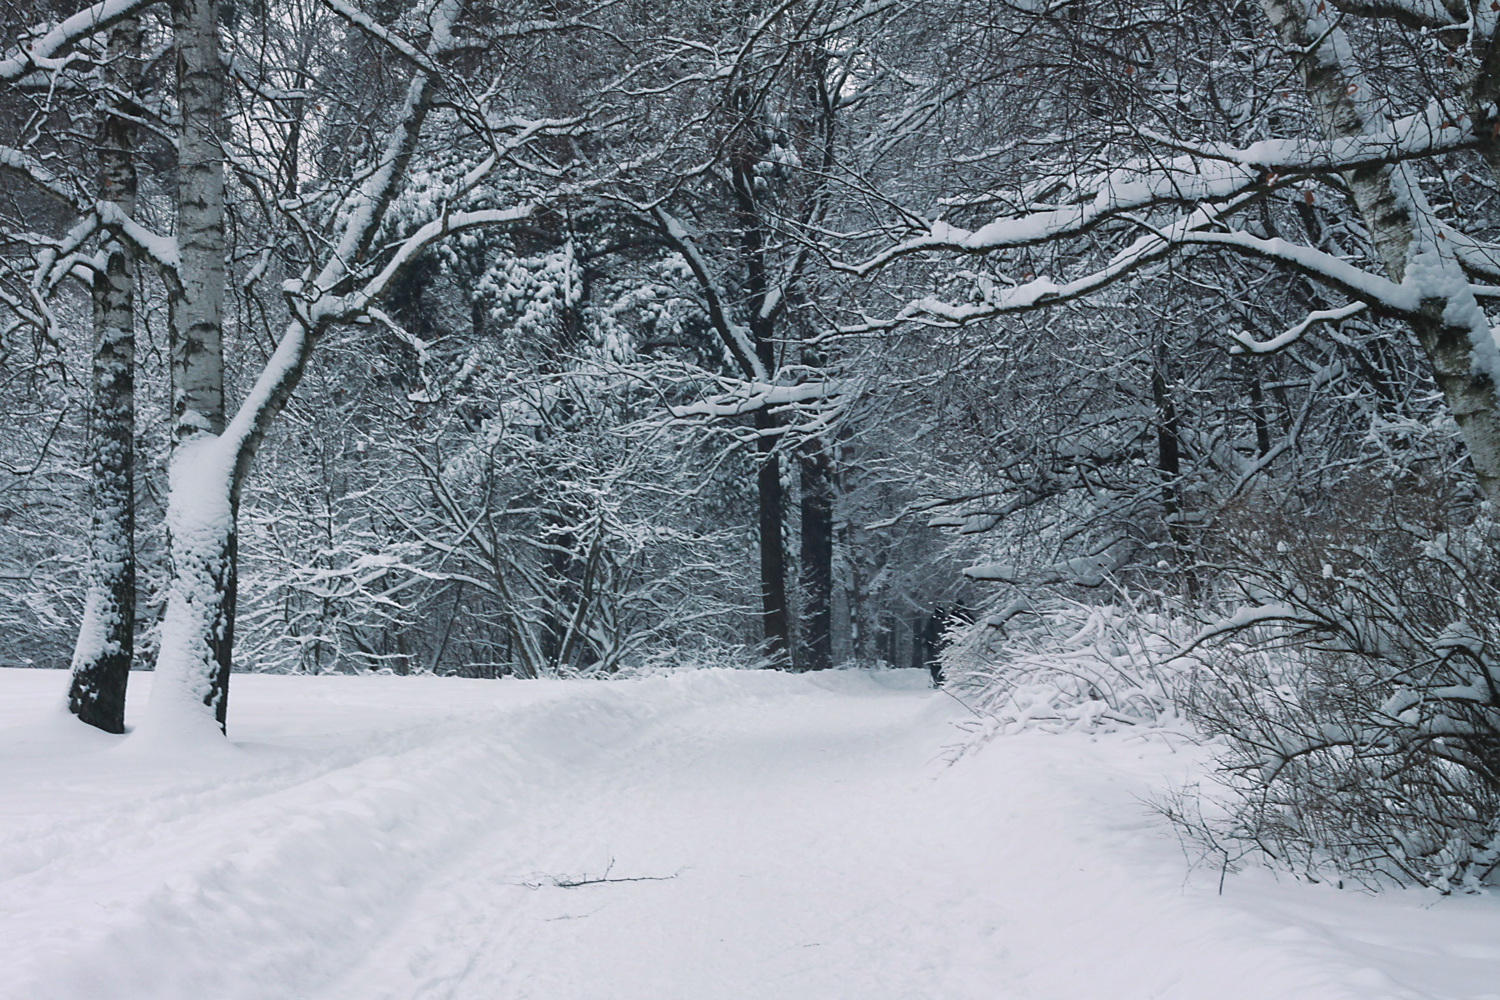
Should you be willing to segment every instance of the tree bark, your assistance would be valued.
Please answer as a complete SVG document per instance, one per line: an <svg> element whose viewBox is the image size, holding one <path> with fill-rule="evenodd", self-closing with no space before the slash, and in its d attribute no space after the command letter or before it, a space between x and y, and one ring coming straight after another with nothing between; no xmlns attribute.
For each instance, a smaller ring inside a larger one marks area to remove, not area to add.
<svg viewBox="0 0 1500 1000"><path fill-rule="evenodd" d="M1407 164L1364 167L1345 175L1352 197L1389 278L1399 284L1417 267L1424 269L1424 286L1433 290L1421 303L1420 313L1410 321L1469 452L1480 488L1491 500L1500 501L1500 402L1495 383L1500 357L1482 313L1469 292L1442 289L1467 289L1467 281L1451 252L1444 247L1427 201ZM1386 125L1359 67L1348 62L1349 40L1317 0L1263 0L1263 8L1283 44L1293 52L1308 96L1328 139L1348 138L1380 132Z"/></svg>
<svg viewBox="0 0 1500 1000"><path fill-rule="evenodd" d="M816 438L805 443L799 455L801 532L800 543L800 616L798 666L806 670L821 670L832 667L833 510L834 491L832 462L828 449Z"/></svg>
<svg viewBox="0 0 1500 1000"><path fill-rule="evenodd" d="M131 249L121 241L108 235L101 246L105 268L95 273L92 284L95 343L92 362L88 452L91 508L88 580L83 617L72 659L68 708L83 721L111 733L123 733L126 690L133 654L136 578L134 543L134 304L135 260ZM127 17L110 31L102 80L104 87L97 145L100 199L114 203L126 218L135 212L137 180L133 151L133 125L119 96L137 93L140 71L141 31L139 20Z"/></svg>
<svg viewBox="0 0 1500 1000"><path fill-rule="evenodd" d="M1185 546L1186 538L1181 520L1181 475L1179 418L1167 379L1167 359L1165 341L1159 339L1154 352L1151 383L1156 419L1157 451L1157 469L1161 487L1162 510L1169 536L1177 548Z"/></svg>
<svg viewBox="0 0 1500 1000"><path fill-rule="evenodd" d="M764 433L758 440L757 488L763 639L767 657L779 665L787 666L790 649L786 581L785 551L782 535L785 513L785 500L779 455L775 450L777 437ZM755 412L755 427L763 432L777 430L774 419L764 408Z"/></svg>
<svg viewBox="0 0 1500 1000"><path fill-rule="evenodd" d="M1263 458L1271 451L1270 428L1260 371L1258 367L1251 363L1245 365L1246 382L1250 403L1250 412L1256 439L1256 458Z"/></svg>
<svg viewBox="0 0 1500 1000"><path fill-rule="evenodd" d="M834 469L836 478L836 496L844 498L841 515L835 519L834 527L838 556L838 578L842 593L842 618L836 623L838 644L845 657L858 661L867 661L873 657L868 641L871 630L864 623L863 577L861 561L865 533L857 525L848 504L857 453L850 424L845 423L838 432L837 459Z"/></svg>
<svg viewBox="0 0 1500 1000"><path fill-rule="evenodd" d="M176 43L176 79L181 117L177 171L177 233L180 285L171 303L174 438L178 445L202 436L222 434L225 422L223 383L223 298L225 274L224 187L224 71L218 48L218 0L174 0L172 8Z"/></svg>
<svg viewBox="0 0 1500 1000"><path fill-rule="evenodd" d="M757 444L760 462L757 473L763 638L768 657L781 665L790 666L791 639L787 600L786 561L782 532L785 519L785 499L781 479L779 455L774 451L781 428L765 408L755 411L754 424L760 434ZM759 156L746 138L732 161L732 177L742 252L746 267L750 330L758 362L767 379L774 379L777 371L774 315L767 308L769 289L764 228L755 197L754 168ZM743 103L749 98L742 92L737 99ZM748 371L746 376L754 379L754 371Z"/></svg>
<svg viewBox="0 0 1500 1000"><path fill-rule="evenodd" d="M176 54L176 81L181 122L177 170L177 282L170 295L173 443L168 504L168 538L172 575L150 711L153 724L176 730L193 727L203 705L211 709L220 731L224 732L233 639L236 592L236 456L216 447L225 427L223 380L223 297L225 274L224 188L224 66L218 49L218 0L172 0Z"/></svg>
<svg viewBox="0 0 1500 1000"><path fill-rule="evenodd" d="M424 68L413 76L382 158L383 168L370 173L346 204L356 208L340 221L342 233L307 288L311 295L289 299L294 316L231 424L224 420L222 312L225 257L223 152L225 65L218 51L216 0L172 0L180 116L178 171L178 264L172 294L174 441L168 508L169 541L173 572L148 720L151 731L179 734L201 728L210 717L224 733L236 604L237 506L261 441L299 384L315 344L331 324L358 317L385 288L378 284L355 289L360 275L350 269L366 259L406 172L440 82L437 68ZM440 0L427 15L432 37L426 51L429 62L452 43L451 29L463 6L456 0Z"/></svg>

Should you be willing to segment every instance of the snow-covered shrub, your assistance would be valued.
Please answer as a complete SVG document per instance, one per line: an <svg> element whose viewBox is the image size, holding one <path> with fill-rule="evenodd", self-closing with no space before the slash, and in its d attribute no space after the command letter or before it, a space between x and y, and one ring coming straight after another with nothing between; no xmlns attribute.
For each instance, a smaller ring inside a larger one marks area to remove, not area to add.
<svg viewBox="0 0 1500 1000"><path fill-rule="evenodd" d="M1190 717L1205 734L1223 740L1221 760L1228 810L1222 819L1187 824L1219 850L1236 843L1301 873L1334 872L1372 883L1390 880L1449 888L1473 885L1487 876L1500 858L1500 562L1495 555L1496 525L1486 509L1462 522L1457 503L1426 490L1386 491L1352 485L1319 513L1241 516L1224 537L1242 606L1235 615L1204 630L1194 654L1203 664L1187 706Z"/></svg>
<svg viewBox="0 0 1500 1000"><path fill-rule="evenodd" d="M971 727L981 739L1033 728L1056 732L1071 730L1105 731L1128 727L1162 727L1180 724L1179 704L1187 689L1188 661L1172 658L1173 651L1193 636L1192 623L1141 608L1122 598L1121 603L1097 606L1068 601L1041 613L1021 612L1012 605L960 629L942 657L947 684L975 709L980 718Z"/></svg>

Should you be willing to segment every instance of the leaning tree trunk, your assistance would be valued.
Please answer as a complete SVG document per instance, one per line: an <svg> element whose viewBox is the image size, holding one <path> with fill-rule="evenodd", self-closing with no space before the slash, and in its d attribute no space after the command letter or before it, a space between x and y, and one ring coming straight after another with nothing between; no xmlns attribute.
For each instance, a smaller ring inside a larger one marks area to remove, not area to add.
<svg viewBox="0 0 1500 1000"><path fill-rule="evenodd" d="M136 575L134 544L134 304L135 260L131 251L121 240L107 236L102 245L103 269L96 272L92 284L95 341L92 368L88 450L91 510L89 562L85 606L71 665L69 709L83 721L111 733L123 733L126 690L133 651ZM131 218L135 209L137 180L132 147L133 125L119 99L137 92L142 34L138 19L127 18L111 29L102 81L108 94L101 109L97 151L101 200L114 203L123 216Z"/></svg>
<svg viewBox="0 0 1500 1000"><path fill-rule="evenodd" d="M1500 368L1500 356L1483 313L1468 290L1467 279L1441 233L1423 192L1406 163L1362 167L1344 175L1355 203L1389 278L1398 284L1419 271L1425 298L1411 325L1467 447L1481 489L1491 500L1500 501L1500 403L1495 380ZM1387 125L1360 68L1351 62L1349 41L1335 19L1338 14L1320 0L1262 0L1263 8L1284 45L1294 54L1307 94L1328 139L1349 138L1383 132Z"/></svg>
<svg viewBox="0 0 1500 1000"><path fill-rule="evenodd" d="M328 302L304 299L293 302L293 319L227 428L224 419L222 309L225 268L223 151L225 66L217 49L217 0L174 0L180 120L178 167L178 280L172 292L174 447L170 470L168 525L173 574L148 720L151 732L177 735L224 731L235 616L236 517L240 494L262 440L300 382L314 346L331 323L350 316L341 291ZM361 210L344 219L342 234L308 288L322 291L351 289L350 262L366 259L413 154L438 84L436 69L420 71L408 84L406 102L382 156L386 167L367 176L358 193ZM462 7L458 0L442 0L428 13L434 41L428 47L428 61L450 44L452 26Z"/></svg>
<svg viewBox="0 0 1500 1000"><path fill-rule="evenodd" d="M174 437L169 474L168 524L171 579L148 721L153 728L181 731L200 727L211 709L220 731L224 728L234 626L235 594L235 455L219 445L224 426L222 313L225 267L223 130L224 116L224 67L218 49L218 0L175 0L172 5L181 129L179 134L177 196L178 282L171 295L171 316Z"/></svg>

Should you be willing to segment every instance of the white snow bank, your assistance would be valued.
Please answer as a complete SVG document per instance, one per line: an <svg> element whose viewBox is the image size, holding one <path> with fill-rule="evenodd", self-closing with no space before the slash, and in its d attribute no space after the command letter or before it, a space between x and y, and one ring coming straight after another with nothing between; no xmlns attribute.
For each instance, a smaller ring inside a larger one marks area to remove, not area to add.
<svg viewBox="0 0 1500 1000"><path fill-rule="evenodd" d="M1382 898L1248 876L1186 875L1174 838L1139 796L1202 773L1196 752L1128 738L1026 735L1002 740L949 768L939 761L961 708L915 673L794 675L713 670L615 683L476 681L428 678L235 676L230 730L240 753L196 763L120 752L132 739L101 736L52 717L66 674L0 669L0 999L549 998L553 1000L703 998L1227 998L1494 997L1500 960L1500 909L1494 901L1399 893ZM143 705L147 675L132 678L132 704ZM615 881L561 888L606 873Z"/></svg>

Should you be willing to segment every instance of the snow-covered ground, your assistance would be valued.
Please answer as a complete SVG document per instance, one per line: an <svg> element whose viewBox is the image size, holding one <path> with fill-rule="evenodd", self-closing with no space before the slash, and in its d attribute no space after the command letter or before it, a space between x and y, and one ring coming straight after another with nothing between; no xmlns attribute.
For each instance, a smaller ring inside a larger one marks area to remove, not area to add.
<svg viewBox="0 0 1500 1000"><path fill-rule="evenodd" d="M1494 897L1443 899L1415 892L1375 897L1247 873L1218 884L1217 872L1188 873L1174 836L1142 801L1156 789L1193 778L1201 764L1196 751L1141 739L1032 736L1002 739L951 767L941 757L961 708L913 672L809 676L713 671L614 683L237 676L232 687L232 748L144 746L85 730L55 712L67 679L62 673L0 669L0 996L8 1000L507 998L582 1000L1069 998L1500 998L1500 906ZM150 674L132 680L132 705L144 706Z"/></svg>

